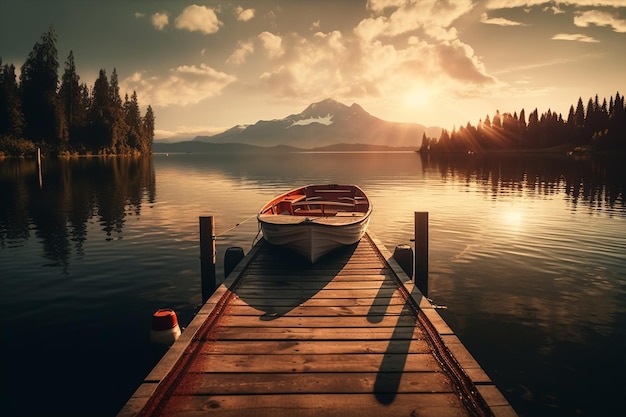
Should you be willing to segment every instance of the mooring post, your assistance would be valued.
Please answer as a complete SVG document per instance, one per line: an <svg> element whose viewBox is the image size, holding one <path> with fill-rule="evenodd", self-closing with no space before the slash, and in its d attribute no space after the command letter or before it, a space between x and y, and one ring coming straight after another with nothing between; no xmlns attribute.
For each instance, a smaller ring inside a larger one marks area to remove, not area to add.
<svg viewBox="0 0 626 417"><path fill-rule="evenodd" d="M216 257L215 228L213 216L201 217L199 218L200 228L200 250L201 272L202 305L209 299L216 289Z"/></svg>
<svg viewBox="0 0 626 417"><path fill-rule="evenodd" d="M415 283L424 296L428 297L428 253L429 227L428 222L429 212L414 212L415 256Z"/></svg>
<svg viewBox="0 0 626 417"><path fill-rule="evenodd" d="M226 279L237 265L245 256L244 251L242 247L229 247L226 251L224 257L224 275Z"/></svg>
<svg viewBox="0 0 626 417"><path fill-rule="evenodd" d="M410 280L413 280L414 257L413 248L409 245L405 244L401 244L396 246L394 252L393 257L402 269L406 274Z"/></svg>
<svg viewBox="0 0 626 417"><path fill-rule="evenodd" d="M36 162L38 173L38 177L40 189L42 189L43 184L42 183L42 175L41 156L41 150L38 146L37 151L36 158Z"/></svg>

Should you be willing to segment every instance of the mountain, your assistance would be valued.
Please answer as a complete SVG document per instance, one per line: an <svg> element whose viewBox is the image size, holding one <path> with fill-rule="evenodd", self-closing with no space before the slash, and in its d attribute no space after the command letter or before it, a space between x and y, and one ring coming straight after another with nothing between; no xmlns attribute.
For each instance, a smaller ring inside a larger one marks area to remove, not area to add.
<svg viewBox="0 0 626 417"><path fill-rule="evenodd" d="M194 141L214 143L241 143L264 146L286 145L308 149L340 144L356 144L419 148L424 131L428 136L435 137L440 136L441 128L428 128L420 124L408 123L398 123L385 121L371 115L356 103L348 106L332 99L328 99L312 104L300 113L290 115L284 118L267 121L259 121L252 125L239 125L212 136L197 136Z"/></svg>

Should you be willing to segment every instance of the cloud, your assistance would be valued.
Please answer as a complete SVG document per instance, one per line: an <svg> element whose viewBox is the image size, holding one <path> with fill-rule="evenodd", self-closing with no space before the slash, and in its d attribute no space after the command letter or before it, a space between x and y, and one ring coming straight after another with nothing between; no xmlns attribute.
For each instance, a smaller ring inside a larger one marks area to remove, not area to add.
<svg viewBox="0 0 626 417"><path fill-rule="evenodd" d="M551 39L554 40L558 40L575 41L589 43L596 43L600 42L596 39L592 37L586 35L580 34L567 34L561 33L563 34L558 34L554 35Z"/></svg>
<svg viewBox="0 0 626 417"><path fill-rule="evenodd" d="M236 77L216 70L205 64L199 66L191 65L184 65L171 69L166 77L155 76L147 77L145 72L137 72L121 83L121 89L128 91L135 90L142 99L154 106L183 105L194 104L208 98L220 95L223 89L236 80Z"/></svg>
<svg viewBox="0 0 626 417"><path fill-rule="evenodd" d="M622 33L626 33L626 20L617 18L613 14L596 10L589 10L581 13L574 17L574 24L579 27L588 27L589 25L604 26L610 26L615 32Z"/></svg>
<svg viewBox="0 0 626 417"><path fill-rule="evenodd" d="M488 0L485 5L486 8L491 10L512 8L529 7L557 3L560 5L567 5L577 7L613 7L617 8L624 7L624 0L561 0L557 1L549 0Z"/></svg>
<svg viewBox="0 0 626 417"><path fill-rule="evenodd" d="M169 25L169 17L167 13L163 13L157 12L158 13L154 13L151 17L151 22L154 27L159 30L163 30L165 26Z"/></svg>
<svg viewBox="0 0 626 417"><path fill-rule="evenodd" d="M454 29L451 34L449 27L457 19L472 10L473 4L471 0L450 0L443 2L435 0L386 0L368 1L368 7L377 12L390 8L397 8L388 16L375 16L362 20L354 31L365 43L374 39L384 37L395 37L406 34L412 34L421 31L435 39L444 40L452 40L456 33Z"/></svg>
<svg viewBox="0 0 626 417"><path fill-rule="evenodd" d="M350 52L345 53L346 49L344 42L339 32L333 32L326 34L318 32L312 38L307 39L293 33L288 37L281 40L284 50L289 51L276 59L276 65L273 70L265 72L259 77L261 84L274 95L285 98L313 99L327 97L339 97L357 78L359 73L353 73L353 66L348 63Z"/></svg>
<svg viewBox="0 0 626 417"><path fill-rule="evenodd" d="M347 38L337 31L326 33L318 32L310 39L297 36L282 38L287 52L281 59L277 60L275 68L262 74L260 80L267 90L278 97L294 99L312 99L330 97L347 100L370 97L382 97L405 96L408 88L425 84L458 91L475 90L497 83L495 79L487 74L484 67L474 53L473 49L458 40L433 43L429 43L415 36L409 37L403 47L376 40L367 43L356 37Z"/></svg>
<svg viewBox="0 0 626 417"><path fill-rule="evenodd" d="M398 8L404 5L408 1L404 0L368 0L367 4L367 8L375 12L379 13L383 12L387 8Z"/></svg>
<svg viewBox="0 0 626 417"><path fill-rule="evenodd" d="M469 82L476 85L492 84L495 80L492 77L486 74L483 66L475 56L472 48L456 39L454 42L442 44L436 47L442 70L446 72L451 78L463 82Z"/></svg>
<svg viewBox="0 0 626 417"><path fill-rule="evenodd" d="M261 33L254 38L244 41L239 41L237 47L229 57L226 62L230 64L238 66L244 63L249 55L253 54L256 49L254 44L256 41L260 42L261 46L266 52L268 57L273 60L273 59L280 58L285 53L282 38L279 36L266 31Z"/></svg>
<svg viewBox="0 0 626 417"><path fill-rule="evenodd" d="M269 32L265 31L258 35L258 37L261 41L265 50L266 50L270 58L276 58L282 56L284 53L282 38Z"/></svg>
<svg viewBox="0 0 626 417"><path fill-rule="evenodd" d="M135 18L138 19L143 18L145 15L145 13L139 12L135 12L134 15Z"/></svg>
<svg viewBox="0 0 626 417"><path fill-rule="evenodd" d="M495 25L502 26L523 26L525 25L519 22L513 21L503 18L488 18L488 17L487 13L483 13L481 16L480 21L482 23Z"/></svg>
<svg viewBox="0 0 626 417"><path fill-rule="evenodd" d="M255 14L255 9L244 9L240 6L238 6L235 10L235 12L237 16L237 20L240 21L246 22L254 18Z"/></svg>
<svg viewBox="0 0 626 417"><path fill-rule="evenodd" d="M259 35L266 51L278 50L282 53L268 54L274 65L260 75L259 80L263 88L278 98L293 100L312 100L330 97L346 100L364 99L375 97L405 97L408 90L414 90L426 85L433 90L473 96L499 84L496 78L488 74L484 65L471 47L459 40L457 31L452 25L455 20L472 10L474 4L469 0L449 0L445 2L433 0L371 0L366 4L373 14L355 24L352 31L315 32L311 38L294 33L287 33L279 37L268 32ZM279 50L277 39L281 40Z"/></svg>
<svg viewBox="0 0 626 417"><path fill-rule="evenodd" d="M204 6L192 5L185 8L179 16L175 20L175 26L179 29L185 29L191 31L198 31L206 35L216 33L223 24L217 17L215 10Z"/></svg>
<svg viewBox="0 0 626 417"><path fill-rule="evenodd" d="M498 71L497 74L513 73L522 74L526 72L544 68L548 69L548 68L556 66L572 66L579 65L583 62L591 60L596 60L601 59L601 56L597 54L576 54L566 58L562 57L554 57L550 60L543 60L522 65L515 65ZM563 35L567 37L571 35Z"/></svg>
<svg viewBox="0 0 626 417"><path fill-rule="evenodd" d="M362 20L357 26L354 30L354 32L364 43L368 43L372 41L382 35L385 31L385 29L388 25L387 18L383 17L377 17L375 18L370 18Z"/></svg>
<svg viewBox="0 0 626 417"><path fill-rule="evenodd" d="M559 5L553 5L555 4L548 6L547 5L544 9L544 11L552 11L554 15L559 14L563 14L566 12L560 8Z"/></svg>
<svg viewBox="0 0 626 417"><path fill-rule="evenodd" d="M252 41L239 41L237 48L226 61L227 63L235 65L240 65L244 63L246 59L246 57L254 52L254 45Z"/></svg>

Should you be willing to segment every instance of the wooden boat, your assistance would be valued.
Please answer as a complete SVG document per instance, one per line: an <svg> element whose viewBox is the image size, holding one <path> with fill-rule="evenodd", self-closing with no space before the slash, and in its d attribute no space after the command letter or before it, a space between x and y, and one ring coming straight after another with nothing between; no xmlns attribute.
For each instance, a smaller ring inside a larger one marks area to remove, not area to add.
<svg viewBox="0 0 626 417"><path fill-rule="evenodd" d="M323 185L308 185L292 190L273 199L263 206L257 216L265 240L271 244L285 246L304 256L312 263L316 262L319 258L337 248L358 242L365 233L369 223L372 207L367 196L357 185L325 184Z"/></svg>

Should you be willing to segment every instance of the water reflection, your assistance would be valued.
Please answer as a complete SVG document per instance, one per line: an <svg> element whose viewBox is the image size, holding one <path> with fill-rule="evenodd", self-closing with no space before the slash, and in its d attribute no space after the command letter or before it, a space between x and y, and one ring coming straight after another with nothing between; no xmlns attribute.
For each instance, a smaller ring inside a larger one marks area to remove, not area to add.
<svg viewBox="0 0 626 417"><path fill-rule="evenodd" d="M155 198L155 177L151 158L81 158L69 160L47 160L43 162L42 185L40 189L35 161L25 160L7 160L0 163L0 247L20 247L33 234L42 244L45 257L55 266L67 267L72 250L79 256L83 256L83 245L86 239L88 223L95 217L107 239L121 239L126 216L132 215L139 216L143 202L153 202Z"/></svg>
<svg viewBox="0 0 626 417"><path fill-rule="evenodd" d="M250 191L273 193L299 184L324 181L339 182L375 183L378 188L387 183L401 195L404 179L418 177L426 173L438 172L443 183L454 183L465 186L468 191L483 194L494 200L511 198L536 199L562 194L573 212L584 208L590 212L605 212L610 216L626 216L626 202L624 196L626 165L610 159L575 160L567 157L539 157L532 155L514 155L491 157L476 155L443 156L407 154L360 154L357 158L340 153L266 154L179 155L169 158L157 155L161 169L175 171L179 184L192 180L202 181L198 188L215 182L214 174L226 181L242 184ZM33 235L40 241L50 265L67 267L73 251L79 257L85 253L83 248L89 223L96 220L108 240L122 239L125 222L131 216L139 216L144 203L154 204L156 197L155 175L152 158L82 158L69 160L45 160L43 167L43 188L39 187L35 160L6 160L0 163L0 247L20 246ZM529 212L518 205L500 213L500 225L514 231L524 232ZM405 208L409 214L416 207ZM463 254L458 254L457 260L463 259Z"/></svg>
<svg viewBox="0 0 626 417"><path fill-rule="evenodd" d="M610 214L624 215L626 208L626 202L624 198L626 171L626 164L621 163L617 158L604 157L600 158L574 159L565 155L506 154L500 155L421 155L421 160L425 170L432 169L439 172L443 181L459 181L467 185L474 184L478 186L480 192L489 195L495 200L508 196L532 198L551 196L563 193L568 205L575 212L581 205L590 210L605 211Z"/></svg>

